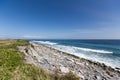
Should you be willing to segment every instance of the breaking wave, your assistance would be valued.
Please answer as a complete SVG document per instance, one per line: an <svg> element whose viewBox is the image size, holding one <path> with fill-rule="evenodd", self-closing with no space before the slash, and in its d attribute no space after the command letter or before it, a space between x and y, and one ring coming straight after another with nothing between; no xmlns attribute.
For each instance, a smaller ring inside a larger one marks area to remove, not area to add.
<svg viewBox="0 0 120 80"><path fill-rule="evenodd" d="M112 51L107 51L107 50L98 50L98 49L82 48L82 47L74 47L74 46L64 46L64 45L60 45L54 42L50 42L50 41L34 41L34 42L39 42L39 43L45 44L55 48L57 47L57 50L59 48L62 49L67 47L69 47L69 49L74 49L74 50L77 50L78 49L78 50L86 51L86 52L94 52L94 53L106 53L107 54L108 53L108 54L112 54L113 52ZM54 46L53 45L54 45ZM55 45L56 45L56 46ZM55 47L54 46L55 46Z"/></svg>
<svg viewBox="0 0 120 80"><path fill-rule="evenodd" d="M47 41L34 41L32 42L36 42L49 45L55 45L58 44L53 42Z"/></svg>
<svg viewBox="0 0 120 80"><path fill-rule="evenodd" d="M98 62L102 63L106 63L105 64L114 68L116 67L120 67L119 63L118 65L120 59L116 59L116 61L113 61L115 60L108 57L106 57L103 55L102 54L108 55L114 53L111 51L97 49L85 48L80 47L70 46L63 45L56 43L48 41L33 41L35 42L47 45L48 46L54 48L58 50L72 54L80 57L83 58ZM97 53L99 54L96 54Z"/></svg>
<svg viewBox="0 0 120 80"><path fill-rule="evenodd" d="M114 52L103 50L93 49L85 48L75 47L73 47L78 49L81 50L90 52L101 53L109 53L110 54Z"/></svg>

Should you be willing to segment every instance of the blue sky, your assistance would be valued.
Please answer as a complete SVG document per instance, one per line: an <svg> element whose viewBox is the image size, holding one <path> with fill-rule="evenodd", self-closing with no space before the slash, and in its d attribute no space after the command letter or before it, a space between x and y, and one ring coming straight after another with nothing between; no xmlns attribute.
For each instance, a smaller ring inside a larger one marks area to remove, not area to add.
<svg viewBox="0 0 120 80"><path fill-rule="evenodd" d="M0 38L40 38L45 39L49 38L54 39L120 39L120 0L0 0Z"/></svg>

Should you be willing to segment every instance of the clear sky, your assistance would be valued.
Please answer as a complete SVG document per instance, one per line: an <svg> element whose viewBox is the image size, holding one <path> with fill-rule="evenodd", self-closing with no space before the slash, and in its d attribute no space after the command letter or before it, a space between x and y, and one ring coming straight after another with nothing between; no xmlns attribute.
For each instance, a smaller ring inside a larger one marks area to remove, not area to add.
<svg viewBox="0 0 120 80"><path fill-rule="evenodd" d="M54 39L120 39L120 0L0 0L0 38L40 38L45 39L49 38Z"/></svg>

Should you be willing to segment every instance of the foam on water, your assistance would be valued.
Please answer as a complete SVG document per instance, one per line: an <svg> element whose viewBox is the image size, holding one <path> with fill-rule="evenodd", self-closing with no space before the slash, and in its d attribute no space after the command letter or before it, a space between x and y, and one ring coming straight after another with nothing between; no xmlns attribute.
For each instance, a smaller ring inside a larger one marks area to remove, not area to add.
<svg viewBox="0 0 120 80"><path fill-rule="evenodd" d="M97 53L104 53L108 54L106 53L112 54L114 52L103 50L94 49L86 48L78 47L70 46L58 45L61 49L64 47L64 48L69 47L70 50L71 48L74 49L83 50L84 51ZM47 41L35 41L33 42L38 42L43 44L52 45L57 45L58 44L53 42ZM58 46L56 46L56 47L57 47ZM62 47L60 47L60 46L61 46Z"/></svg>
<svg viewBox="0 0 120 80"><path fill-rule="evenodd" d="M98 62L103 63L114 68L116 67L120 67L120 65L117 63L119 63L119 59L117 59L115 60L108 57L100 56L97 54L94 53L98 53L102 54L100 53L105 54L112 54L113 52L105 50L92 49L88 48L84 48L72 46L61 45L53 42L47 41L34 41L37 42L44 44L48 46L59 50L65 52L76 55L77 56L87 59Z"/></svg>
<svg viewBox="0 0 120 80"><path fill-rule="evenodd" d="M114 52L104 50L92 49L86 48L74 47L72 48L77 48L77 49L90 52L101 53L109 53L110 54Z"/></svg>
<svg viewBox="0 0 120 80"><path fill-rule="evenodd" d="M44 44L50 45L54 45L58 43L56 43L48 41L32 41L34 42L38 42Z"/></svg>

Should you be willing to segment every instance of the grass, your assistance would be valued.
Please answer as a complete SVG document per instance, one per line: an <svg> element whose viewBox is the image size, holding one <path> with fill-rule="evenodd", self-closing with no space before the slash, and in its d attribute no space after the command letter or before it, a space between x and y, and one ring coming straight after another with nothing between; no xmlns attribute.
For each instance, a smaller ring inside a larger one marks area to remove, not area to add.
<svg viewBox="0 0 120 80"><path fill-rule="evenodd" d="M25 55L17 50L17 46L21 46L28 45L29 43L28 41L22 40L0 40L0 80L79 80L79 78L77 77L72 73L71 72L65 75L59 76L61 75L55 74L50 74L43 69L39 67L35 66L31 64L28 64L24 63L24 59Z"/></svg>

